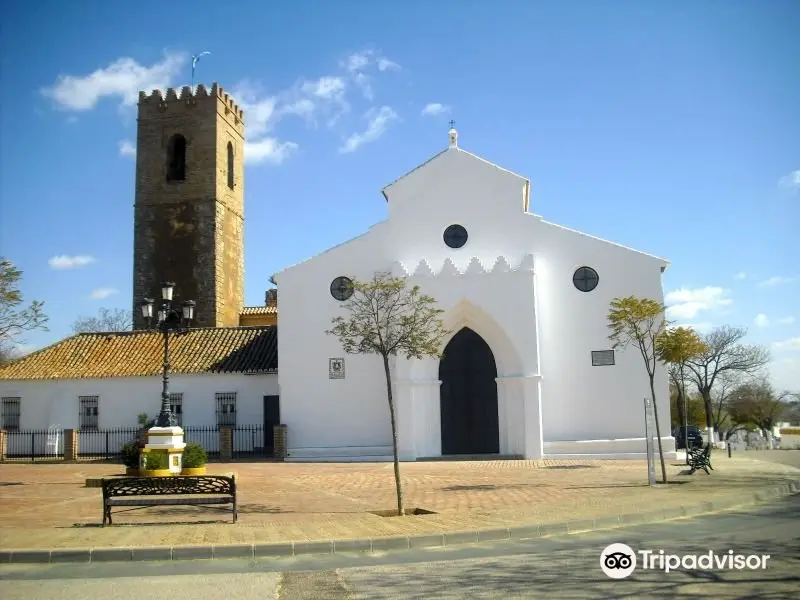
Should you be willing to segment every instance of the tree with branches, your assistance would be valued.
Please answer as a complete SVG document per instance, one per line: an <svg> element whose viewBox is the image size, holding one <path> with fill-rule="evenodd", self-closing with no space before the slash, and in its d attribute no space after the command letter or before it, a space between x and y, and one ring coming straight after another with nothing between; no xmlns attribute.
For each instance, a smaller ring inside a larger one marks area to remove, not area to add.
<svg viewBox="0 0 800 600"><path fill-rule="evenodd" d="M739 385L731 394L729 405L729 410L732 420L738 425L754 425L759 428L768 443L768 448L772 450L772 434L774 426L779 422L789 407L792 394L788 392L777 393L766 377L760 377L752 381Z"/></svg>
<svg viewBox="0 0 800 600"><path fill-rule="evenodd" d="M669 365L669 372L670 378L674 383L678 393L677 405L681 426L688 425L685 413L686 409L686 392L685 379L686 363L689 359L697 357L705 351L705 346L693 329L684 327L666 328L656 340L656 350L659 360ZM684 437L688 436L688 432L684 428ZM684 440L688 449L688 438Z"/></svg>
<svg viewBox="0 0 800 600"><path fill-rule="evenodd" d="M770 359L769 351L761 346L744 344L740 342L746 335L748 330L725 325L715 329L701 338L707 348L700 355L687 361L688 376L703 398L706 412L706 425L709 441L714 440L714 407L712 401L712 391L721 377L733 375L744 376L757 374L766 366Z"/></svg>
<svg viewBox="0 0 800 600"><path fill-rule="evenodd" d="M640 353L648 375L656 428L656 432L663 483L668 483L662 445L654 380L658 361L658 341L666 329L665 308L662 304L652 299L630 296L622 298L616 298L611 301L608 316L609 338L615 348L635 347Z"/></svg>
<svg viewBox="0 0 800 600"><path fill-rule="evenodd" d="M133 326L133 316L131 311L116 309L110 310L105 308L101 308L96 316L91 317L85 316L78 317L71 327L74 334L83 333L122 332L127 331L131 331Z"/></svg>
<svg viewBox="0 0 800 600"><path fill-rule="evenodd" d="M338 338L344 351L349 354L374 354L380 356L385 376L391 427L398 516L405 514L399 464L396 412L393 394L390 357L399 356L411 359L421 359L427 357L440 357L444 339L449 334L440 318L443 311L437 308L435 299L421 293L419 286L408 287L404 278L393 277L388 273L376 273L371 280L363 282L352 280L352 294L344 306L348 316L338 316L332 319L332 328L325 332Z"/></svg>
<svg viewBox="0 0 800 600"><path fill-rule="evenodd" d="M14 357L13 346L23 342L21 336L25 331L42 330L47 331L46 325L48 318L43 311L44 302L38 301L32 301L29 305L24 307L24 298L18 286L24 273L9 260L0 256L0 360L7 362Z"/></svg>

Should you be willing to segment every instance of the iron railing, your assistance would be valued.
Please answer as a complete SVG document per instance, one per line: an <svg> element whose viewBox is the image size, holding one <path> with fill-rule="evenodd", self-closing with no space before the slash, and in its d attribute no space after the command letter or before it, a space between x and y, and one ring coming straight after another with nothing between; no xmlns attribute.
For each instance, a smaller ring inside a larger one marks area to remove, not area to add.
<svg viewBox="0 0 800 600"><path fill-rule="evenodd" d="M239 425L233 428L232 435L232 458L259 457L271 456L273 449L265 447L265 442L264 429L263 425Z"/></svg>
<svg viewBox="0 0 800 600"><path fill-rule="evenodd" d="M219 442L220 439L219 430L218 426L188 426L183 428L185 443L198 443L205 449L209 458L218 458L220 455Z"/></svg>
<svg viewBox="0 0 800 600"><path fill-rule="evenodd" d="M64 460L64 444L63 429L55 427L40 430L6 430L7 447L6 454L7 459L28 460L34 462L38 460Z"/></svg>
<svg viewBox="0 0 800 600"><path fill-rule="evenodd" d="M78 453L78 459L110 459L120 456L122 448L128 442L137 441L140 431L140 427L125 427L122 428L79 430Z"/></svg>

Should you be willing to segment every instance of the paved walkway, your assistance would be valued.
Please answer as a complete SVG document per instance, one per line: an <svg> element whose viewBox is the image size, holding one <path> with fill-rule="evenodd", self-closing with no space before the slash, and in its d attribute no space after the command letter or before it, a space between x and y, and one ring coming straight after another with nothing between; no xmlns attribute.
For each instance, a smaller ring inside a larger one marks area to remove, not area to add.
<svg viewBox="0 0 800 600"><path fill-rule="evenodd" d="M379 517L368 511L390 510L395 504L392 464L380 463L310 464L282 463L246 463L210 464L209 474L236 473L239 481L240 523L232 525L228 514L201 507L156 507L121 514L112 527L102 528L101 489L84 487L85 478L119 475L123 468L106 464L0 464L0 549L42 548L137 547L357 539L498 528L563 522L695 505L752 493L766 486L800 478L800 472L792 467L741 457L730 459L718 453L712 474L679 475L686 467L678 461L669 461L668 474L675 484L652 489L647 486L645 461L549 461L423 462L401 464L406 507L427 509L437 514L404 517Z"/></svg>

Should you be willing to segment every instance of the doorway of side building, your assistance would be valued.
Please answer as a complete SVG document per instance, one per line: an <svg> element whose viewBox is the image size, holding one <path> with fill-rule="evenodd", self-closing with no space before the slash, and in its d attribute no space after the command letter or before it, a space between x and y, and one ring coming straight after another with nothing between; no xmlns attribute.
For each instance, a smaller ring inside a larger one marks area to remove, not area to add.
<svg viewBox="0 0 800 600"><path fill-rule="evenodd" d="M274 426L280 424L280 408L278 395L266 395L263 397L264 437L264 450L266 456L274 456Z"/></svg>

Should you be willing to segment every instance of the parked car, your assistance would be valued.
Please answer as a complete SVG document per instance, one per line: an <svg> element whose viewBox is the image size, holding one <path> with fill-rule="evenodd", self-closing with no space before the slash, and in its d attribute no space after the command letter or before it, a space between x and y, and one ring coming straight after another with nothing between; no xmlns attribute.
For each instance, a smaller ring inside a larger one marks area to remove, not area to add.
<svg viewBox="0 0 800 600"><path fill-rule="evenodd" d="M674 429L672 434L676 441L676 449L686 449L687 438L689 449L700 447L703 447L704 443L702 432L697 426L691 426L685 427L681 426Z"/></svg>

